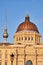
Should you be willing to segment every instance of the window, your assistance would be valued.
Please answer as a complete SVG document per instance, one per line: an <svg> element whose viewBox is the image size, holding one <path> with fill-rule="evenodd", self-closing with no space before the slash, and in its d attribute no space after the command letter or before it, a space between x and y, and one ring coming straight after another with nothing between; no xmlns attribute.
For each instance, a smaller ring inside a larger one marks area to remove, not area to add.
<svg viewBox="0 0 43 65"><path fill-rule="evenodd" d="M29 61L26 61L26 65L32 65L32 61L31 60L27 60Z"/></svg>
<svg viewBox="0 0 43 65"><path fill-rule="evenodd" d="M23 41L23 36L22 39Z"/></svg>
<svg viewBox="0 0 43 65"><path fill-rule="evenodd" d="M16 40L18 41L18 36Z"/></svg>
<svg viewBox="0 0 43 65"><path fill-rule="evenodd" d="M7 61L5 61L5 65L7 65Z"/></svg>
<svg viewBox="0 0 43 65"><path fill-rule="evenodd" d="M1 65L1 61L0 64Z"/></svg>
<svg viewBox="0 0 43 65"><path fill-rule="evenodd" d="M33 37L31 37L31 40L33 40Z"/></svg>
<svg viewBox="0 0 43 65"><path fill-rule="evenodd" d="M11 65L13 65L13 61L11 61Z"/></svg>
<svg viewBox="0 0 43 65"><path fill-rule="evenodd" d="M17 43L20 44L22 43Z"/></svg>

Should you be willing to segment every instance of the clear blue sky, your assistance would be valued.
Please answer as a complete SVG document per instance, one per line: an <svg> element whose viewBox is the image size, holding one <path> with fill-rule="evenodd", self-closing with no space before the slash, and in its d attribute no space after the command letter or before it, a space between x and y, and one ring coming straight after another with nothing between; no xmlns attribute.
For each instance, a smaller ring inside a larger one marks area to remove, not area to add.
<svg viewBox="0 0 43 65"><path fill-rule="evenodd" d="M42 37L43 35L43 0L0 0L0 42L3 42L3 36L4 24L6 20L5 17L6 9L7 7L7 25L9 36L8 40L9 42L13 42L14 38L13 40L13 37L16 31L19 24L25 20L25 15L28 13L30 17L30 20L37 25L38 28L40 33L41 33Z"/></svg>

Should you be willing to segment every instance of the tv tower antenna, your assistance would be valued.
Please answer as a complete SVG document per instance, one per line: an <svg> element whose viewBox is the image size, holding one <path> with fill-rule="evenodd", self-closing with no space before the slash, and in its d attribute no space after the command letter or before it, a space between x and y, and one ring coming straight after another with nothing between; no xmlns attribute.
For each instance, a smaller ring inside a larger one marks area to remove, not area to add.
<svg viewBox="0 0 43 65"><path fill-rule="evenodd" d="M3 36L4 40L4 43L7 43L8 34L7 29L7 9L6 11L5 21L4 32Z"/></svg>

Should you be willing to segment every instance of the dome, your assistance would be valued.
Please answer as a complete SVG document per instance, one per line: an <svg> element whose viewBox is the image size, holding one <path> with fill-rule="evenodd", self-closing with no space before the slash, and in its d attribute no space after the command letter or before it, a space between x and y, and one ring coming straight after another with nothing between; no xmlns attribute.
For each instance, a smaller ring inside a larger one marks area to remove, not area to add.
<svg viewBox="0 0 43 65"><path fill-rule="evenodd" d="M30 17L28 15L25 17L25 21L19 25L16 32L25 30L32 31L37 31L35 32L39 33L38 29L36 25L30 21Z"/></svg>

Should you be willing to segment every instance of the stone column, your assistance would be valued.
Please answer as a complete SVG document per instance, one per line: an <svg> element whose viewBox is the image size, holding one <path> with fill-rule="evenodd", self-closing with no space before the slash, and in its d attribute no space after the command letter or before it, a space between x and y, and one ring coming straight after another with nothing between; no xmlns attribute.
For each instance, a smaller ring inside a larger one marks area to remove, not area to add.
<svg viewBox="0 0 43 65"><path fill-rule="evenodd" d="M25 65L26 61L26 54L24 49L24 65Z"/></svg>
<svg viewBox="0 0 43 65"><path fill-rule="evenodd" d="M37 65L37 55L38 57L37 53L37 49L36 52L36 65Z"/></svg>
<svg viewBox="0 0 43 65"><path fill-rule="evenodd" d="M18 51L16 49L16 65L18 65Z"/></svg>

